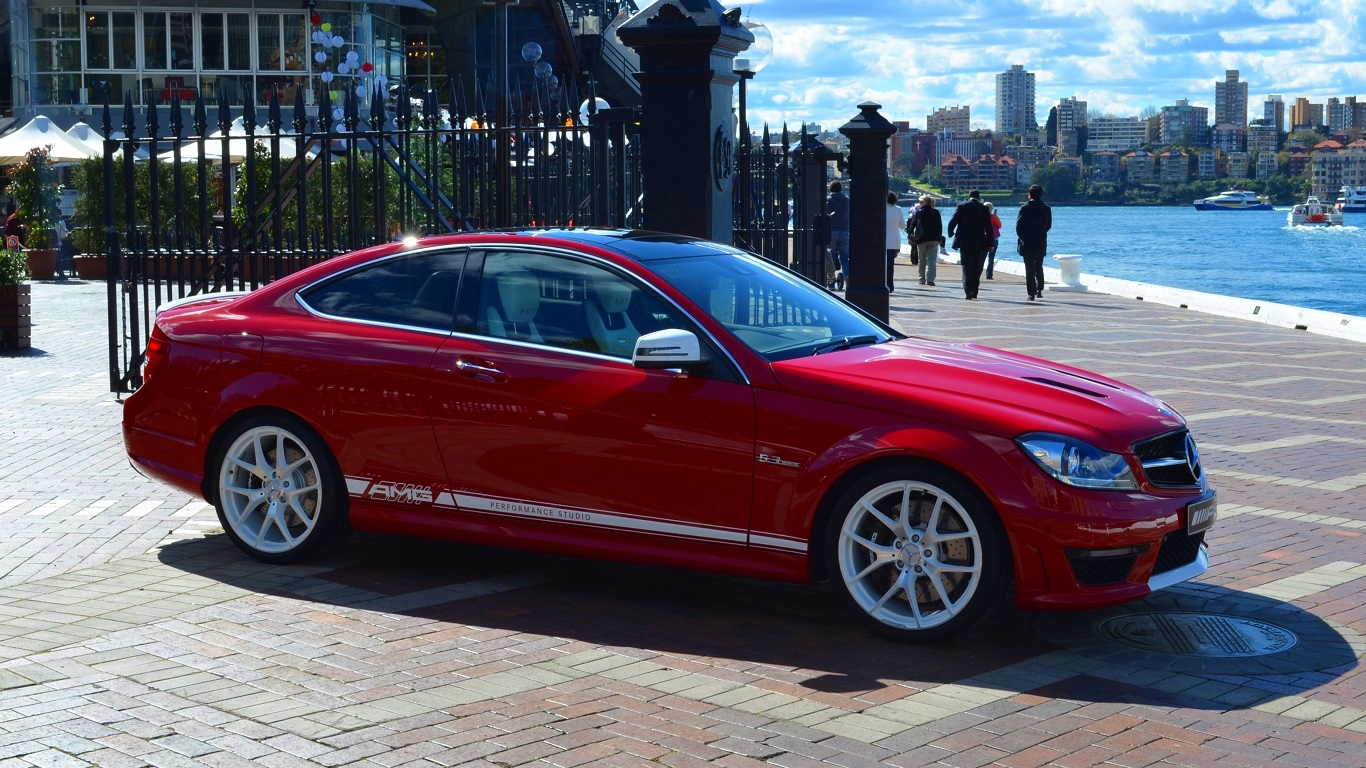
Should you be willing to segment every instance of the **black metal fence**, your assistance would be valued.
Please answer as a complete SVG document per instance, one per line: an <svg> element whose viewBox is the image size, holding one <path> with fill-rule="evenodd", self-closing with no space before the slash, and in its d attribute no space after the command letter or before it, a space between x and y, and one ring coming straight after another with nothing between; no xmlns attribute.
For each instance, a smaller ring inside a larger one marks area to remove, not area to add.
<svg viewBox="0 0 1366 768"><path fill-rule="evenodd" d="M163 301L208 292L252 288L338 254L403 237L483 229L558 226L634 227L641 225L639 156L632 110L601 110L587 123L561 109L516 116L505 126L491 125L482 110L471 110L455 89L444 106L431 91L417 98L401 87L388 96L378 90L366 108L353 90L334 105L325 90L315 115L306 112L301 91L288 117L274 97L262 123L250 102L236 115L223 99L211 125L203 99L184 106L174 94L168 113L152 105L135 109L131 92L125 95L121 124L115 125L107 100L102 115L106 140L101 174L91 181L104 205L104 247L109 263L110 390L129 393L140 385L141 363L155 310ZM511 168L500 184L497 168Z"/></svg>
<svg viewBox="0 0 1366 768"><path fill-rule="evenodd" d="M780 135L774 136L765 125L760 143L750 140L748 130L744 131L738 148L734 188L734 245L763 256L825 284L830 276L826 274L825 246L829 243L828 223L824 213L826 163L837 156L804 130L794 136L785 125Z"/></svg>

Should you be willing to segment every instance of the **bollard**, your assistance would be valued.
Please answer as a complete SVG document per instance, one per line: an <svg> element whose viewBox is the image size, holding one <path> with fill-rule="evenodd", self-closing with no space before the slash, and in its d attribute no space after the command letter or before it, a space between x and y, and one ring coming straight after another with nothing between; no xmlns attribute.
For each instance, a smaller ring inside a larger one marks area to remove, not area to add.
<svg viewBox="0 0 1366 768"><path fill-rule="evenodd" d="M1056 254L1052 257L1059 262L1061 284L1047 285L1048 290L1056 291L1087 292L1087 287L1081 282L1080 273L1081 255L1071 254Z"/></svg>

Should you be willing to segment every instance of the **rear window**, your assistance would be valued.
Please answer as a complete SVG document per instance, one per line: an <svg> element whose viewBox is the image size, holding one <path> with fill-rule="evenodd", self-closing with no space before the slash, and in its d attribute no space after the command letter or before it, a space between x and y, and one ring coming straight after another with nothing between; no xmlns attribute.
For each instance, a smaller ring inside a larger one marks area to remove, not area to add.
<svg viewBox="0 0 1366 768"><path fill-rule="evenodd" d="M346 273L337 278L302 291L300 296L309 307L320 314L347 319L444 331L452 331L457 293L465 261L465 251L458 250L421 253L389 259Z"/></svg>

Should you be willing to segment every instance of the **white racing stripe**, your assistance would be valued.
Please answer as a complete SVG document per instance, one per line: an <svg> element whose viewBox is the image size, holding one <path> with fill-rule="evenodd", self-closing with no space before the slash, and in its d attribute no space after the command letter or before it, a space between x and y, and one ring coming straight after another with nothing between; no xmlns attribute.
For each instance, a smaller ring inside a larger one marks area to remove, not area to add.
<svg viewBox="0 0 1366 768"><path fill-rule="evenodd" d="M491 498L455 493L454 498L460 509L471 510L523 518L555 521L667 535L743 544L747 542L747 534L742 530L716 528L683 524L653 519L636 518L594 510L563 508L528 502Z"/></svg>

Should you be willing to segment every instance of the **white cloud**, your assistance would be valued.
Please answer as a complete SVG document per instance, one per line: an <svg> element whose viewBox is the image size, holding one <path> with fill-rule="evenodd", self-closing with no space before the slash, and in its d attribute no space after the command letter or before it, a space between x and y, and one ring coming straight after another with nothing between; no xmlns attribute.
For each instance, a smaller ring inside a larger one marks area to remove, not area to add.
<svg viewBox="0 0 1366 768"><path fill-rule="evenodd" d="M767 24L775 37L774 58L749 86L748 109L753 121L814 121L838 126L856 113L858 102L869 99L883 103L885 116L923 126L924 116L939 106L970 105L974 124L994 122L994 75L1017 63L1036 74L1039 120L1060 97L1075 96L1107 111L1135 113L1143 107L1169 104L1182 97L1200 105L1213 103L1214 83L1229 69L1239 69L1256 105L1261 95L1275 93L1322 102L1329 96L1366 95L1360 64L1366 57L1366 0L1297 4L1287 0L983 0L967 5L917 0L864 0L856 5L817 0L758 0L745 6L751 17Z"/></svg>

